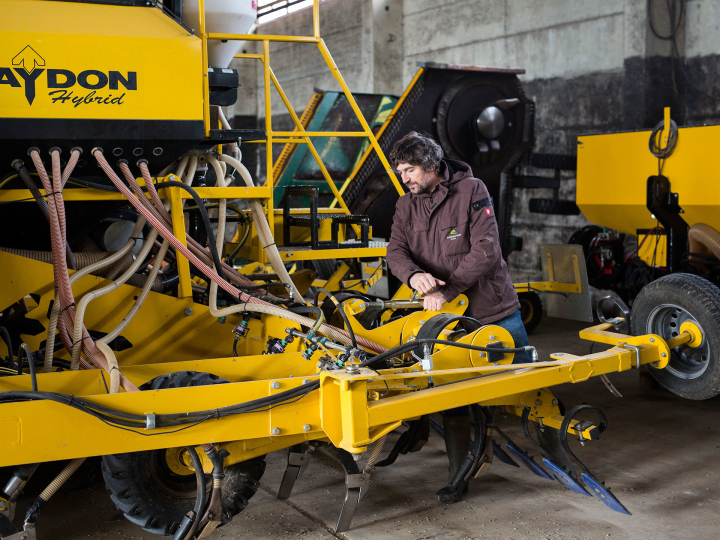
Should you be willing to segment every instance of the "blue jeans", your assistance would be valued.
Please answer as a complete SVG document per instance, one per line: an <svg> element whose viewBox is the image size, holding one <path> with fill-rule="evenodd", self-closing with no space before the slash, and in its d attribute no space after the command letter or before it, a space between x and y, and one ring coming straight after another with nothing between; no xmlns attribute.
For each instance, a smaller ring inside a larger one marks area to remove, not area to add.
<svg viewBox="0 0 720 540"><path fill-rule="evenodd" d="M523 347L529 345L527 334L523 325L520 310L504 318L489 324L500 326L508 330L512 337L516 347ZM469 415L469 410L467 406L442 411L443 416L465 416ZM529 351L519 352L515 354L512 364L529 363L532 361Z"/></svg>

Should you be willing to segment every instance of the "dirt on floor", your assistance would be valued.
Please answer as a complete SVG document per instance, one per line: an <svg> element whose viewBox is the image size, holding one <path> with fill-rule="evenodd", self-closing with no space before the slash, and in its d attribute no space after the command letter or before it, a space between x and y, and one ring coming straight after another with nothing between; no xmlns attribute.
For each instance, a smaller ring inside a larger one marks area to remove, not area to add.
<svg viewBox="0 0 720 540"><path fill-rule="evenodd" d="M457 505L441 505L433 494L447 482L447 462L442 438L432 430L429 442L420 452L400 456L393 465L374 471L369 491L358 506L350 532L332 534L345 495L344 478L341 467L322 451L315 452L309 468L297 481L290 499L281 502L274 497L285 468L287 450L270 454L261 486L245 511L211 537L244 540L263 538L316 540L338 538L347 540L494 539L579 539L630 538L634 540L687 539L716 539L720 530L720 427L720 399L698 402L680 399L641 383L637 370L609 376L623 397L613 397L598 378L552 389L568 408L584 402L601 408L608 417L608 428L599 440L581 446L572 440L572 448L597 478L603 481L632 513L631 517L610 510L595 498L576 494L551 481L540 478L525 468L512 467L496 460L486 475L471 481L469 493ZM89 476L53 498L40 517L37 529L39 540L111 539L116 540L158 538L127 521L113 505L103 485ZM545 359L550 352L587 353L590 345L578 338L578 331L586 325L546 318L530 339ZM524 449L531 449L520 430L518 417L498 417L498 425ZM42 473L33 479L27 489L37 495L50 475ZM18 506L18 520L22 517L33 496L26 495ZM382 455L386 455L400 433L390 435Z"/></svg>

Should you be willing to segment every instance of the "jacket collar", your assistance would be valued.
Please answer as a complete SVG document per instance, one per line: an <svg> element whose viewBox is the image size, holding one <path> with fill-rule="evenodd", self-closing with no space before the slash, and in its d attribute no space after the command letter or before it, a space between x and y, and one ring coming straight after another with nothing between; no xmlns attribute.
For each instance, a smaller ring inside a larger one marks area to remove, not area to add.
<svg viewBox="0 0 720 540"><path fill-rule="evenodd" d="M447 159L442 159L440 165L440 174L444 178L436 187L433 193L414 194L409 192L411 198L426 198L433 197L436 207L443 201L449 190L451 185L465 178L470 178L473 176L471 168L466 163L459 161Z"/></svg>

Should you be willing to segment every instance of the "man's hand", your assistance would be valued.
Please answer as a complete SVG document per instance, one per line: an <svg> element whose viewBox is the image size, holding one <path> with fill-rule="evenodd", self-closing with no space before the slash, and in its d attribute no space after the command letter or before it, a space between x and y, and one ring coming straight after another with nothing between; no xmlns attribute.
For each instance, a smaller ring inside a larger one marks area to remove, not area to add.
<svg viewBox="0 0 720 540"><path fill-rule="evenodd" d="M411 287L423 295L427 295L433 291L439 286L445 285L445 282L434 277L428 273L417 273L412 276L409 282Z"/></svg>
<svg viewBox="0 0 720 540"><path fill-rule="evenodd" d="M434 311L440 311L445 303L447 302L447 298L441 292L438 291L431 293L423 298L424 302L423 306L425 310Z"/></svg>

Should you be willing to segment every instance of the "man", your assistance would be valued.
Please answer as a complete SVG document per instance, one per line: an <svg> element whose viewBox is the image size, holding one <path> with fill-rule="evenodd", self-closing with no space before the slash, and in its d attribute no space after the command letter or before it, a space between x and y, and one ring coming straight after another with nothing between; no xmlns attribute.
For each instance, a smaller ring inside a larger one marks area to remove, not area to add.
<svg viewBox="0 0 720 540"><path fill-rule="evenodd" d="M498 230L491 198L483 182L473 177L470 167L463 162L444 159L441 147L429 137L411 131L394 145L389 159L410 191L398 199L387 255L387 262L392 273L407 285L423 295L424 309L436 311L462 293L468 297L469 305L465 315L474 318L484 325L491 324L502 326L510 332L517 347L529 345L520 314L520 304L501 253ZM444 436L449 462L450 484L469 450L470 422L468 407L443 411ZM462 482L456 491L447 486L436 493L441 502L450 503L458 502L467 490L467 483ZM515 354L515 363L530 362L527 353Z"/></svg>

